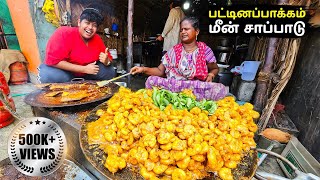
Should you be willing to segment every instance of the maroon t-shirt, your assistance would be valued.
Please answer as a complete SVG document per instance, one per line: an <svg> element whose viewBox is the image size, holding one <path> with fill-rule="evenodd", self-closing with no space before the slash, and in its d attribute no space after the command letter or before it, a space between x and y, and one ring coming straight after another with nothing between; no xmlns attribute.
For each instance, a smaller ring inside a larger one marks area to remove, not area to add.
<svg viewBox="0 0 320 180"><path fill-rule="evenodd" d="M74 64L81 65L86 65L95 61L99 60L99 56L100 52L104 52L106 48L101 38L96 33L88 42L87 46L81 37L79 32L78 27L71 27L63 26L58 28L50 38L47 44L46 51L45 64L50 66L58 64L61 61L67 61Z"/></svg>

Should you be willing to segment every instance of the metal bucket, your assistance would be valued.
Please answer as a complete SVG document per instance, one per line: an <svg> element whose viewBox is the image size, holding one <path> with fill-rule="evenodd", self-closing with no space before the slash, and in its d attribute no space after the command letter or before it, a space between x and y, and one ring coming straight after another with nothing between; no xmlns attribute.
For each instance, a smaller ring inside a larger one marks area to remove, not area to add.
<svg viewBox="0 0 320 180"><path fill-rule="evenodd" d="M273 141L261 135L260 134L259 139L257 143L258 147L262 149L267 149L273 142ZM286 144L279 143L278 142L276 147L275 145L272 149L272 151L276 153L281 154L284 149L286 146Z"/></svg>
<svg viewBox="0 0 320 180"><path fill-rule="evenodd" d="M117 49L109 49L109 51L113 59L117 59L118 58L117 53Z"/></svg>
<svg viewBox="0 0 320 180"><path fill-rule="evenodd" d="M125 82L113 82L116 84L120 86L127 87L127 83Z"/></svg>

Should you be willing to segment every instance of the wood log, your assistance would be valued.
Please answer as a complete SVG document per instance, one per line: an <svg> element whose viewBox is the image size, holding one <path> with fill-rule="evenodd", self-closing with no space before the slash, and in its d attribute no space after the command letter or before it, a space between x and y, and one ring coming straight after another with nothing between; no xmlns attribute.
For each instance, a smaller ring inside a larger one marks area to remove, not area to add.
<svg viewBox="0 0 320 180"><path fill-rule="evenodd" d="M258 79L256 92L253 103L256 111L261 112L267 103L268 95L266 95L268 90L268 84L270 80L270 74L272 73L273 67L274 56L276 51L278 38L270 38L268 45L268 47L264 65L259 75ZM289 0L278 0L276 4L281 5L288 4Z"/></svg>
<svg viewBox="0 0 320 180"><path fill-rule="evenodd" d="M127 16L128 24L128 40L127 57L127 71L129 72L132 67L133 61L133 22L134 4L134 0L128 0L128 18ZM128 84L130 87L131 83L131 78L129 75L128 80Z"/></svg>
<svg viewBox="0 0 320 180"><path fill-rule="evenodd" d="M256 93L254 99L253 103L256 111L261 112L264 107L265 107L268 97L266 94L268 87L269 79L270 81L269 76L272 71L274 55L276 50L278 38L270 38L267 51L264 65L261 71L260 71L257 83Z"/></svg>
<svg viewBox="0 0 320 180"><path fill-rule="evenodd" d="M266 106L263 110L261 114L261 116L258 123L259 128L259 132L265 129L266 128L270 117L273 111L273 109L281 93L287 84L290 79L291 76L295 65L297 55L300 43L300 39L296 39L294 40L290 40L288 48L288 52L284 63L286 67L281 73L280 78L280 82L276 84L276 85L273 90Z"/></svg>
<svg viewBox="0 0 320 180"><path fill-rule="evenodd" d="M254 51L256 37L254 36L250 37L250 39L248 48L248 52L246 58L246 60L252 59L252 55Z"/></svg>

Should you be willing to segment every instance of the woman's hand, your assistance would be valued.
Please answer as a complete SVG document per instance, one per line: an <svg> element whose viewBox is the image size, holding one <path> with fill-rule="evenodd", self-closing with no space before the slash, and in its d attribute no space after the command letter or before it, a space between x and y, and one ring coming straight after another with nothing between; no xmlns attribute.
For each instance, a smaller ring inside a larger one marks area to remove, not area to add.
<svg viewBox="0 0 320 180"><path fill-rule="evenodd" d="M111 60L108 56L109 51L108 53L108 48L106 48L105 51L105 53L101 52L99 55L99 61L103 63L104 65L108 66L112 60L112 58Z"/></svg>
<svg viewBox="0 0 320 180"><path fill-rule="evenodd" d="M215 76L213 73L208 73L208 75L206 79L206 82L212 82Z"/></svg>
<svg viewBox="0 0 320 180"><path fill-rule="evenodd" d="M85 66L84 67L84 73L89 74L91 74L96 75L99 71L99 66L95 64L97 63L95 62L89 64Z"/></svg>
<svg viewBox="0 0 320 180"><path fill-rule="evenodd" d="M130 71L130 73L134 75L134 74L143 73L144 73L144 67L140 67L137 66L133 67Z"/></svg>

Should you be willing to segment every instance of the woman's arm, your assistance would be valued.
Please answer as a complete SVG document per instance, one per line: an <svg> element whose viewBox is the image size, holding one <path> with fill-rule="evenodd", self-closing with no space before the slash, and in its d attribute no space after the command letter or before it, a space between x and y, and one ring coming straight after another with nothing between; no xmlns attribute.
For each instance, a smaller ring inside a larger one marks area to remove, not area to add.
<svg viewBox="0 0 320 180"><path fill-rule="evenodd" d="M207 64L208 70L208 75L206 79L206 82L212 82L212 81L217 74L218 74L219 70L219 69L216 63L212 62L213 63L209 63Z"/></svg>
<svg viewBox="0 0 320 180"><path fill-rule="evenodd" d="M212 82L212 81L217 74L218 74L219 70L219 69L216 63L216 59L213 52L210 47L206 46L206 48L205 52L207 64L208 70L208 75L206 79L206 82Z"/></svg>
<svg viewBox="0 0 320 180"><path fill-rule="evenodd" d="M165 68L163 64L162 63L157 67L153 68L147 67L137 67L137 66L132 68L130 71L130 73L135 74L139 73L143 73L147 75L163 77L165 76Z"/></svg>

